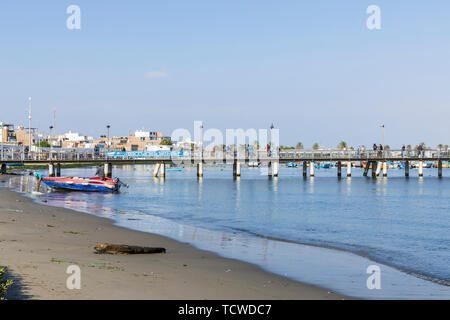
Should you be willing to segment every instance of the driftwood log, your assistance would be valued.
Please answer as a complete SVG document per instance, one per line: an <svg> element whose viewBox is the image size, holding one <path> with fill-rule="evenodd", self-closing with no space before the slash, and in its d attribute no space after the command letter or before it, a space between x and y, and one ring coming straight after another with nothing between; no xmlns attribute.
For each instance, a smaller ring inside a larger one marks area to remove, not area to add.
<svg viewBox="0 0 450 320"><path fill-rule="evenodd" d="M165 253L167 249L158 247L144 247L138 246L122 245L103 243L105 244L97 244L95 247L96 253L100 253L121 254L142 254L161 253Z"/></svg>

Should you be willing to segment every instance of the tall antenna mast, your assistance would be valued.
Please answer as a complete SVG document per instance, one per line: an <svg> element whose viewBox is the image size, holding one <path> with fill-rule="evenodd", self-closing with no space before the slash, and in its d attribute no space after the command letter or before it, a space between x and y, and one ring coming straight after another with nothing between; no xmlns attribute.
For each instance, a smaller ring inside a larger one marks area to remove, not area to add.
<svg viewBox="0 0 450 320"><path fill-rule="evenodd" d="M56 108L54 108L53 111L53 126L55 129L56 125Z"/></svg>
<svg viewBox="0 0 450 320"><path fill-rule="evenodd" d="M28 115L29 125L29 151L31 152L32 141L31 128L31 122L32 116L31 118L32 107L31 102L32 98L30 96L29 99L29 111Z"/></svg>

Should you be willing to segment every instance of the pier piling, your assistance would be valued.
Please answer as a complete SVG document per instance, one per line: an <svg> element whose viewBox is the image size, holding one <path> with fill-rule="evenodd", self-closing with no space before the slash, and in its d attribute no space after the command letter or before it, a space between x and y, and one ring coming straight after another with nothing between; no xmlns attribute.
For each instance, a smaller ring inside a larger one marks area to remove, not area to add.
<svg viewBox="0 0 450 320"><path fill-rule="evenodd" d="M200 161L197 165L197 177L199 178L203 178L203 163L201 162Z"/></svg>
<svg viewBox="0 0 450 320"><path fill-rule="evenodd" d="M7 165L4 163L1 164L1 169L0 173L2 174L6 174L7 170L5 169L7 169Z"/></svg>
<svg viewBox="0 0 450 320"><path fill-rule="evenodd" d="M310 177L314 177L315 173L314 172L314 163L312 160L310 163Z"/></svg>
<svg viewBox="0 0 450 320"><path fill-rule="evenodd" d="M423 161L419 161L419 177L423 177Z"/></svg>
<svg viewBox="0 0 450 320"><path fill-rule="evenodd" d="M381 171L384 161L382 162L383 161L379 161L377 162L376 171L376 176L378 177Z"/></svg>
<svg viewBox="0 0 450 320"><path fill-rule="evenodd" d="M272 165L273 165L273 175L274 177L278 177L279 169L279 163L278 161L274 161Z"/></svg>
<svg viewBox="0 0 450 320"><path fill-rule="evenodd" d="M303 161L303 178L307 178L307 162L305 161Z"/></svg>
<svg viewBox="0 0 450 320"><path fill-rule="evenodd" d="M104 168L105 177L107 178L111 178L112 176L112 164L110 163L105 163Z"/></svg>
<svg viewBox="0 0 450 320"><path fill-rule="evenodd" d="M342 174L342 165L341 161L338 161L337 164L337 177L340 178L341 178Z"/></svg>
<svg viewBox="0 0 450 320"><path fill-rule="evenodd" d="M370 162L366 162L363 174L364 177L367 177L370 167Z"/></svg>
<svg viewBox="0 0 450 320"><path fill-rule="evenodd" d="M236 160L234 160L233 165L233 177L240 177L241 173L240 163Z"/></svg>
<svg viewBox="0 0 450 320"><path fill-rule="evenodd" d="M442 160L438 160L438 177L441 178L442 178Z"/></svg>
<svg viewBox="0 0 450 320"><path fill-rule="evenodd" d="M387 177L387 162L385 161L383 161L383 177Z"/></svg>
<svg viewBox="0 0 450 320"><path fill-rule="evenodd" d="M405 161L405 177L408 178L409 178L409 161Z"/></svg>
<svg viewBox="0 0 450 320"><path fill-rule="evenodd" d="M61 177L61 164L59 163L57 163L56 168L56 175L57 177Z"/></svg>
<svg viewBox="0 0 450 320"><path fill-rule="evenodd" d="M165 177L165 163L163 162L161 162L159 168L160 178L164 179Z"/></svg>
<svg viewBox="0 0 450 320"><path fill-rule="evenodd" d="M153 173L153 177L155 178L158 177L159 167L160 169L160 163L157 163L155 166Z"/></svg>
<svg viewBox="0 0 450 320"><path fill-rule="evenodd" d="M49 169L49 177L55 177L54 164L52 164L52 163L48 165Z"/></svg>
<svg viewBox="0 0 450 320"><path fill-rule="evenodd" d="M350 161L348 161L347 164L347 177L351 177L352 162Z"/></svg>
<svg viewBox="0 0 450 320"><path fill-rule="evenodd" d="M372 168L372 178L376 178L377 176L377 161L373 161L371 162Z"/></svg>

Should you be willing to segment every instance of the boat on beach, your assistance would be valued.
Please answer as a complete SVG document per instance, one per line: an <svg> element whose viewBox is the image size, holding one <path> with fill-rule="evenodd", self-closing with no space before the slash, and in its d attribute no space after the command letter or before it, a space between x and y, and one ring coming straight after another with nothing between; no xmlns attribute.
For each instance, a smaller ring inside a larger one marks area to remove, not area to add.
<svg viewBox="0 0 450 320"><path fill-rule="evenodd" d="M42 178L42 182L46 184L49 187L55 189L60 189L76 191L101 192L118 192L122 184L118 178L107 178L103 180L99 177L46 177Z"/></svg>

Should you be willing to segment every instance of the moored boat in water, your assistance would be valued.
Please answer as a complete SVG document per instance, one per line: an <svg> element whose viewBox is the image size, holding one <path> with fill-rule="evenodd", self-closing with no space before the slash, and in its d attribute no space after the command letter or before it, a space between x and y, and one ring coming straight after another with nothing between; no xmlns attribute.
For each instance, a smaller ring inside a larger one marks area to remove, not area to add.
<svg viewBox="0 0 450 320"><path fill-rule="evenodd" d="M101 192L118 192L122 184L118 178L110 178L102 179L99 177L46 177L41 179L48 187L56 189L60 189L78 191Z"/></svg>

